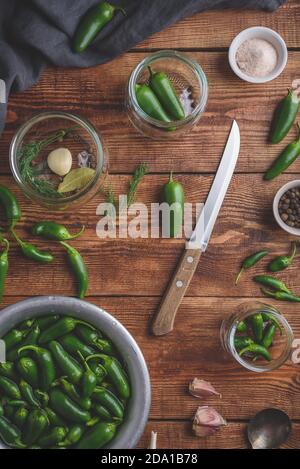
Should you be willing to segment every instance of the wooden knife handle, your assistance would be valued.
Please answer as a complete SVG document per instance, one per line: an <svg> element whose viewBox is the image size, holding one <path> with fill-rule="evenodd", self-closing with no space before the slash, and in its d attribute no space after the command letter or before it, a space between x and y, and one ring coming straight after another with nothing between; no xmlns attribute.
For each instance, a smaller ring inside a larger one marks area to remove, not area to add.
<svg viewBox="0 0 300 469"><path fill-rule="evenodd" d="M202 252L200 249L185 249L183 254L180 260L174 275L168 286L161 303L157 314L152 325L152 330L155 335L163 335L168 333L173 330L174 321L178 309L188 287L195 272Z"/></svg>

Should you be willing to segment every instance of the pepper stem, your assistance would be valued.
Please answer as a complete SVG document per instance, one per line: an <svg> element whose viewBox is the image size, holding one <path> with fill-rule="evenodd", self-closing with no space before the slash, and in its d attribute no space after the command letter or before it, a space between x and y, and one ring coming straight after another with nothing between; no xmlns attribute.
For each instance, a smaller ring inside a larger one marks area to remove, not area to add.
<svg viewBox="0 0 300 469"><path fill-rule="evenodd" d="M80 351L81 350L77 350L77 352L84 366L87 371L92 371L89 366L87 362L84 357Z"/></svg>
<svg viewBox="0 0 300 469"><path fill-rule="evenodd" d="M3 256L7 255L7 254L9 250L9 245L10 247L9 241L5 238L3 238L0 234L0 241L3 245L4 243L4 249L1 255L1 256L5 255Z"/></svg>
<svg viewBox="0 0 300 469"><path fill-rule="evenodd" d="M24 246L25 243L22 241L13 228L12 227L11 232L12 234L17 243L20 247Z"/></svg>
<svg viewBox="0 0 300 469"><path fill-rule="evenodd" d="M71 236L67 239L70 240L77 238L83 233L85 229L85 225L82 225L82 227L79 232L74 235Z"/></svg>
<svg viewBox="0 0 300 469"><path fill-rule="evenodd" d="M91 354L93 355L88 355L90 356L86 357L85 361L87 362L91 359L99 358L104 360L108 357L104 354Z"/></svg>
<svg viewBox="0 0 300 469"><path fill-rule="evenodd" d="M237 275L235 281L235 285L237 285L243 272L244 272L244 268L243 266Z"/></svg>
<svg viewBox="0 0 300 469"><path fill-rule="evenodd" d="M296 243L294 240L291 244L291 247L292 251L290 256L289 257L289 258L290 261L291 263L294 258L296 254L297 246L296 248Z"/></svg>
<svg viewBox="0 0 300 469"><path fill-rule="evenodd" d="M126 10L122 7L120 6L115 6L114 9L116 11L121 11L125 17L126 16L127 16Z"/></svg>
<svg viewBox="0 0 300 469"><path fill-rule="evenodd" d="M297 122L297 125L299 133L298 139L300 142L300 122Z"/></svg>
<svg viewBox="0 0 300 469"><path fill-rule="evenodd" d="M152 68L150 66L146 67L148 68L150 76L150 80L152 78L154 73L153 72Z"/></svg>
<svg viewBox="0 0 300 469"><path fill-rule="evenodd" d="M169 183L172 182L173 182L173 171L171 171L169 177Z"/></svg>

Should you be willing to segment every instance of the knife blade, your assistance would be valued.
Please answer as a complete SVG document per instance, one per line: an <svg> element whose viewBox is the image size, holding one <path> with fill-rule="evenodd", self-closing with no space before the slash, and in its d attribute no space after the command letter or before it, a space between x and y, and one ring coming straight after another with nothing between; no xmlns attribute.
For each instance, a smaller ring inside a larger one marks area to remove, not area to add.
<svg viewBox="0 0 300 469"><path fill-rule="evenodd" d="M0 79L0 104L5 104L6 102L6 86L4 80Z"/></svg>
<svg viewBox="0 0 300 469"><path fill-rule="evenodd" d="M163 335L173 330L176 314L187 289L195 272L202 253L206 250L213 228L230 182L232 177L239 153L240 143L240 138L239 127L234 120L231 129L220 164L205 204L199 216L194 230L189 240L186 244L184 251L173 277L168 286L152 325L152 330L155 335Z"/></svg>

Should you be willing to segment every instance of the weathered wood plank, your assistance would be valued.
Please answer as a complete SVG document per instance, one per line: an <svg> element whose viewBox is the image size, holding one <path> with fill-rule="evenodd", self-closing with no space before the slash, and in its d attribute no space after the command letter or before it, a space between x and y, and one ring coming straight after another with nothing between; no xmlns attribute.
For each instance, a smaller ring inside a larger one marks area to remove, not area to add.
<svg viewBox="0 0 300 469"><path fill-rule="evenodd" d="M145 431L138 445L139 448L148 448L150 440L151 431L158 431L157 449L176 449L180 448L193 449L242 449L249 448L249 444L246 437L246 423L235 423L231 422L214 435L207 438L199 438L193 435L190 422L159 421L155 422L149 421ZM293 423L292 432L287 442L281 447L288 449L299 449L300 427L300 423Z"/></svg>
<svg viewBox="0 0 300 469"><path fill-rule="evenodd" d="M300 35L298 25L300 17L300 6L298 0L289 0L282 7L275 12L235 10L209 11L197 14L180 22L177 24L153 36L139 45L139 47L144 49L149 48L188 48L213 48L228 47L234 36L247 27L258 26L264 26L269 27L279 32L284 38L289 47L299 47L300 41Z"/></svg>
<svg viewBox="0 0 300 469"><path fill-rule="evenodd" d="M195 276L188 290L188 296L246 296L259 295L259 288L250 280L254 274L265 272L267 264L276 254L288 252L290 237L276 225L272 215L272 199L279 186L292 178L286 175L270 183L262 182L261 175L250 175L235 175L217 221L209 247L201 259ZM131 295L134 284L134 295L162 295L176 265L184 245L183 240L157 239L114 239L100 240L96 235L96 225L100 217L96 215L96 208L102 197L96 198L86 206L75 212L46 214L43 209L24 198L9 177L1 177L0 182L13 188L21 203L24 218L20 226L20 234L27 239L34 239L28 234L33 222L42 220L46 217L68 224L75 229L82 223L87 226L85 234L79 239L73 241L73 245L78 247L86 259L90 274L90 292L94 295ZM72 277L66 269L62 248L53 243L36 240L40 247L50 247L57 256L53 266L42 266L23 258L12 245L11 254L11 273L7 288L7 295L24 294L43 294L49 292L59 294L72 294L73 288ZM212 181L212 176L178 175L178 179L182 182L186 189L186 202L204 202ZM146 204L159 201L161 187L167 179L167 175L146 176L140 187L137 200ZM272 254L266 258L254 269L245 273L238 287L234 287L234 277L244 256L263 248L269 248ZM299 280L297 260L291 267L279 276L299 293ZM125 176L113 176L111 181L116 193L126 190L129 178ZM26 283L22 280L27 277Z"/></svg>
<svg viewBox="0 0 300 469"><path fill-rule="evenodd" d="M299 66L300 52L291 52L287 69L277 80L263 85L247 84L234 76L229 67L226 53L222 52L210 53L204 52L191 54L204 68L210 84L210 93L208 107L197 127L189 134L179 140L169 140L165 141L145 139L129 124L124 105L125 85L131 70L145 54L141 53L126 54L112 62L92 69L77 70L48 69L43 75L39 83L26 92L19 94L13 94L10 98L7 127L0 140L0 173L8 173L8 149L11 138L20 125L36 113L50 109L63 110L76 113L90 119L102 136L110 155L110 171L114 173L120 172L125 173L132 172L135 166L142 161L149 163L153 172L164 172L172 170L180 172L215 172L226 141L232 120L237 119L241 132L241 150L237 166L237 172L264 172L279 152L296 134L296 130L292 130L288 138L280 145L271 145L266 143L273 111L277 103L286 92L293 79L299 77ZM288 170L294 173L300 170L300 159Z"/></svg>
<svg viewBox="0 0 300 469"><path fill-rule="evenodd" d="M219 332L222 320L230 315L245 299L241 298L185 298L177 316L174 332L160 338L150 335L150 322L159 304L159 298L113 297L88 297L87 300L107 310L123 323L133 335L143 351L150 373L152 385L152 401L151 418L160 419L192 419L198 405L212 405L228 420L248 419L261 409L268 407L278 407L283 409L294 419L300 419L298 400L300 389L299 366L293 366L287 363L278 370L266 373L253 373L244 369L223 351L220 343ZM188 394L188 384L195 376L212 382L222 395L222 399L215 397L208 399L196 399ZM279 308L290 323L294 331L295 337L300 337L300 319L298 306L287 304ZM16 296L12 298L5 297L3 306L14 302L21 298ZM44 294L54 292L45 289Z"/></svg>

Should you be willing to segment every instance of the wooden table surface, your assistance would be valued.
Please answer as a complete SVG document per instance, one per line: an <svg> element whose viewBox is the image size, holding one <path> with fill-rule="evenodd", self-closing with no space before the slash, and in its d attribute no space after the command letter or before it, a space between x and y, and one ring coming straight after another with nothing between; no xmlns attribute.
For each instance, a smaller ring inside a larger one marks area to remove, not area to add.
<svg viewBox="0 0 300 469"><path fill-rule="evenodd" d="M158 200L160 189L171 169L186 188L186 202L203 202L206 197L233 119L237 119L241 133L241 149L236 171L216 224L209 248L203 256L177 317L175 330L165 337L155 338L149 334L149 324L183 248L183 240L99 240L94 230L97 222L96 207L102 199L98 197L77 212L46 215L71 227L83 223L87 225L85 235L74 242L86 259L90 273L90 286L87 300L106 309L120 320L136 338L146 358L151 375L153 396L150 418L139 447L147 447L151 429L158 431L158 447L164 448L246 448L245 428L247 420L262 408L275 406L284 409L294 421L293 433L286 446L300 448L300 408L299 403L300 377L298 368L287 363L275 372L257 374L244 370L222 351L219 338L220 323L239 303L259 295L259 288L251 282L251 274L245 274L238 288L233 286L233 278L244 256L266 247L275 254L287 252L290 237L278 228L272 217L272 197L282 184L297 177L300 170L300 159L283 175L271 183L262 181L262 175L285 142L277 146L268 145L266 140L273 109L293 79L300 77L300 2L291 0L275 13L252 11L208 12L191 17L154 36L112 62L92 69L47 69L38 84L27 91L10 97L6 129L0 140L0 183L9 186L19 198L24 214L20 230L29 239L28 230L32 223L45 218L45 210L25 199L12 179L8 164L9 143L17 128L35 113L51 109L70 111L90 119L102 136L109 151L111 180L115 191L123 191L134 168L141 162L148 163L151 170L139 189L138 200L149 204ZM208 77L210 94L207 110L197 127L188 135L178 141L153 141L144 138L129 124L124 107L124 87L130 71L146 54L162 48L183 50L200 63ZM282 34L289 48L289 60L285 72L273 82L257 86L243 82L233 75L228 65L227 50L230 41L240 30L253 25L269 26ZM71 273L67 271L59 247L53 267L44 267L24 259L12 248L10 273L3 305L8 305L29 296L50 294L74 295L74 286ZM192 436L191 418L201 403L213 405L228 421L228 426L210 438L202 439ZM189 396L187 390L189 381L196 376L211 381L224 397L201 401ZM282 303L280 307L292 326L296 337L300 335L300 306ZM298 260L281 276L296 291L300 292ZM255 272L264 272L266 263L262 262ZM295 136L297 130L292 130L289 139Z"/></svg>

